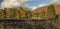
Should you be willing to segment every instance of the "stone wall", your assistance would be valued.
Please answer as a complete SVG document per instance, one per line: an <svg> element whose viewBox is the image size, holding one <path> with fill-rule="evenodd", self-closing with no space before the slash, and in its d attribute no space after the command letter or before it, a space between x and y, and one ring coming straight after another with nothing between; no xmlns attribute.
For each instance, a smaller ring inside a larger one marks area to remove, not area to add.
<svg viewBox="0 0 60 29"><path fill-rule="evenodd" d="M0 20L0 29L60 29L59 26L59 21L57 20ZM57 23L58 23L58 24L57 25Z"/></svg>

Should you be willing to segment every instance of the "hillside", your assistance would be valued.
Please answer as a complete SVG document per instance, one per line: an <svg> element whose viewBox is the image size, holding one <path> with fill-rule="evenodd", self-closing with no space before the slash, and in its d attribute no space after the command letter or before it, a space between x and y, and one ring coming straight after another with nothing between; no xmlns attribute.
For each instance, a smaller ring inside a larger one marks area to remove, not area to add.
<svg viewBox="0 0 60 29"><path fill-rule="evenodd" d="M60 4L50 4L50 5L42 7L40 7L36 9L33 11L32 12L37 13L41 13L44 12L42 11L47 12L48 9L47 8L51 5L53 5L55 10L55 13L60 16Z"/></svg>
<svg viewBox="0 0 60 29"><path fill-rule="evenodd" d="M59 13L60 13L59 9L60 9L59 7L60 5L47 5L49 6L40 7L32 11L27 8L22 7L16 8L6 8L0 9L0 19L55 19L56 15L58 18Z"/></svg>
<svg viewBox="0 0 60 29"><path fill-rule="evenodd" d="M39 13L39 12L43 11L47 11L47 7L49 6L43 6L45 7L40 7L34 10L33 12ZM55 9L56 14L60 14L60 4L49 4L52 5L56 8Z"/></svg>
<svg viewBox="0 0 60 29"><path fill-rule="evenodd" d="M60 14L60 4L56 4L54 5L56 13L56 14Z"/></svg>

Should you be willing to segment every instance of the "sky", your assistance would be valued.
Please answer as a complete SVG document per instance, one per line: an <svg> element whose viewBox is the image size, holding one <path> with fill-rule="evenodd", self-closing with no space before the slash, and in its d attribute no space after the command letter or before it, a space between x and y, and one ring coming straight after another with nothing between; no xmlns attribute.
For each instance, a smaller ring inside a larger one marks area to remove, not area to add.
<svg viewBox="0 0 60 29"><path fill-rule="evenodd" d="M32 1L28 1L27 3L29 8L36 7L40 5L43 6L41 5L46 5L50 3L52 1L50 0L34 0Z"/></svg>
<svg viewBox="0 0 60 29"><path fill-rule="evenodd" d="M28 8L32 9L36 9L38 7L46 6L51 3L58 1L59 0L30 0L32 1L27 1L26 4ZM4 0L0 0L0 6L1 4L3 1ZM60 3L60 0L59 1ZM21 2L21 1L20 0L20 2Z"/></svg>
<svg viewBox="0 0 60 29"><path fill-rule="evenodd" d="M0 0L0 4L2 1L4 0Z"/></svg>

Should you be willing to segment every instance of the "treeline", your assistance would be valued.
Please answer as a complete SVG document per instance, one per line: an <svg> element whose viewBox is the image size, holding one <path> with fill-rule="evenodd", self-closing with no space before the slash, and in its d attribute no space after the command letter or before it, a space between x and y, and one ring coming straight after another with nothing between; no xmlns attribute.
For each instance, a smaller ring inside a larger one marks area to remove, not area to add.
<svg viewBox="0 0 60 29"><path fill-rule="evenodd" d="M31 14L30 10L26 10L21 7L19 8L5 8L0 10L0 19L27 19L29 15L29 19L30 17L30 12Z"/></svg>
<svg viewBox="0 0 60 29"><path fill-rule="evenodd" d="M0 9L0 19L53 19L57 18L58 16L59 15L56 15L54 6L53 5L49 5L51 6L48 6L47 11L43 11L40 13L34 13L30 10L26 8L27 9L21 8L23 7L17 8L8 8ZM56 17L56 16L57 16L57 17Z"/></svg>

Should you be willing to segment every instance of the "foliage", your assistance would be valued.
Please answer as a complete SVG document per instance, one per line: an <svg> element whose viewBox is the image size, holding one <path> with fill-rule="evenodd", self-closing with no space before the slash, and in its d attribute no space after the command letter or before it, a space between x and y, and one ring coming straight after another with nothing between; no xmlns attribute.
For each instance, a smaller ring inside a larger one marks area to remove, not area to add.
<svg viewBox="0 0 60 29"><path fill-rule="evenodd" d="M40 18L47 19L47 18L51 19L55 18L56 13L55 15L55 9L53 5L49 5L51 6L48 6L47 11L42 11L38 13L34 13L27 8L26 9L21 7L19 8L5 8L4 10L0 10L0 18L3 18L12 19L10 18L15 19L32 19L30 18L34 19L33 18L37 19L35 18L39 19L37 18L42 19Z"/></svg>
<svg viewBox="0 0 60 29"><path fill-rule="evenodd" d="M47 17L51 19L54 19L55 15L56 17L55 9L53 5L51 5L46 9L48 9L47 12Z"/></svg>
<svg viewBox="0 0 60 29"><path fill-rule="evenodd" d="M47 7L47 11L43 11L40 13L40 17L43 19L54 19L54 18L56 14L55 13L55 9L53 5L51 5Z"/></svg>

